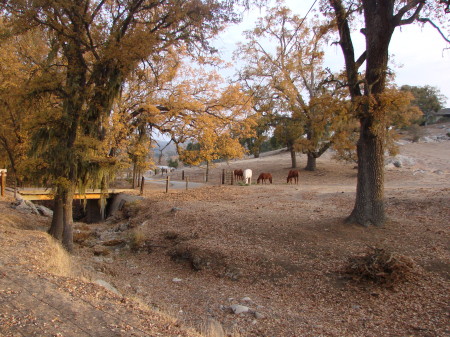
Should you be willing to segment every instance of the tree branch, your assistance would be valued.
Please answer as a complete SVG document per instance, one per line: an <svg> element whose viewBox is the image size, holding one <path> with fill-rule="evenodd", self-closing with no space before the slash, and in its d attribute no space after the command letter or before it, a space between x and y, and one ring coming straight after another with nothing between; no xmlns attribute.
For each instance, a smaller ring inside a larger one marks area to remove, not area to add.
<svg viewBox="0 0 450 337"><path fill-rule="evenodd" d="M393 17L393 21L394 27L410 24L417 20L420 12L426 3L422 0L415 0L413 1L407 2L407 4L399 10L397 14ZM409 11L415 7L417 6L418 4L418 6L413 14L407 19L402 20L402 17Z"/></svg>
<svg viewBox="0 0 450 337"><path fill-rule="evenodd" d="M418 21L423 23L427 23L427 22L431 24L439 33L442 37L447 43L450 43L450 39L446 37L439 27L431 20L428 18L418 18Z"/></svg>

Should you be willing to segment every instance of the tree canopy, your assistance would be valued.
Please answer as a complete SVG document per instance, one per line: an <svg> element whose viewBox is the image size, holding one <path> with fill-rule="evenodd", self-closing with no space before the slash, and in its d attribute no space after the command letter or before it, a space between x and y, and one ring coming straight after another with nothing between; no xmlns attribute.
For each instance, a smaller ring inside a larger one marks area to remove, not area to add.
<svg viewBox="0 0 450 337"><path fill-rule="evenodd" d="M284 140L292 154L292 166L296 168L295 151L306 153L308 158L306 170L315 170L316 160L333 144L333 140L348 121L345 115L345 98L337 83L329 80L332 74L323 66L323 45L327 43L329 34L334 26L315 19L308 21L301 17L293 14L287 7L278 6L270 9L265 17L260 19L253 30L245 32L247 42L241 45L237 53L246 62L239 75L240 79L255 95L255 99L262 101L260 109L270 109L272 114L279 116L276 134ZM271 119L277 124L276 117Z"/></svg>
<svg viewBox="0 0 450 337"><path fill-rule="evenodd" d="M50 0L44 3L40 1L2 1L1 6L5 24L4 35L20 35L38 28L45 40L46 58L32 60L40 75L34 80L39 84L32 93L36 95L53 94L60 102L59 111L50 123L39 129L35 136L35 149L46 163L45 177L55 188L55 202L63 210L55 213L50 234L62 239L67 250L72 250L72 200L75 188L96 184L105 187L116 162L106 141L114 138L108 136L114 102L119 96L127 79L138 69L145 67L156 69L157 62L176 50L184 50L192 56L206 55L211 49L207 40L218 33L226 22L234 20L230 5L221 1L199 1L185 0L167 1L135 0L123 1L83 0L75 2Z"/></svg>

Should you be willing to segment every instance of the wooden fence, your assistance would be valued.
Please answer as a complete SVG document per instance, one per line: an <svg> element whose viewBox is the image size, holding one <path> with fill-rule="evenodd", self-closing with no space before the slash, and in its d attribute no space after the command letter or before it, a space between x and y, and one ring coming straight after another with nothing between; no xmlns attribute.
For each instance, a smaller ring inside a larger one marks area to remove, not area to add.
<svg viewBox="0 0 450 337"><path fill-rule="evenodd" d="M1 196L3 197L5 196L6 182L7 170L5 169L0 169L0 184Z"/></svg>

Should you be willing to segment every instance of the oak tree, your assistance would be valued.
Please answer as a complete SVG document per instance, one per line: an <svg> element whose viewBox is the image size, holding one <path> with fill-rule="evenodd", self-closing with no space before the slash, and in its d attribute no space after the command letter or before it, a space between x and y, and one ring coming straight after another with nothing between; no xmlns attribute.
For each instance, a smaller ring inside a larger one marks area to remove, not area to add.
<svg viewBox="0 0 450 337"><path fill-rule="evenodd" d="M178 0L137 0L117 1L87 0L71 1L67 0L31 1L4 0L0 6L5 20L12 34L20 34L37 26L45 33L50 49L47 62L42 65L42 74L61 74L63 79L53 91L61 101L61 115L57 122L40 130L40 150L49 164L46 172L55 189L55 210L50 234L61 240L68 251L73 250L72 220L72 201L76 189L85 186L106 187L109 175L114 167L115 161L103 143L107 136L109 119L114 101L118 96L126 77L144 61L157 57L163 58L169 49L183 46L194 55L210 49L207 43L208 38L218 33L224 23L232 18L229 5L222 1Z"/></svg>
<svg viewBox="0 0 450 337"><path fill-rule="evenodd" d="M316 170L316 159L322 155L333 143L333 139L342 127L345 119L340 102L339 87L334 83L328 80L330 74L323 65L323 46L327 40L327 33L332 29L332 25L326 25L315 19L308 22L303 18L297 15L293 15L287 7L278 6L269 10L266 16L258 21L254 29L246 32L247 43L240 45L237 54L245 60L245 65L239 76L244 83L253 82L249 87L259 87L264 86L268 97L273 98L276 105L274 109L280 117L280 125L277 133L284 136L292 157L292 167L296 167L295 156L295 151L302 152L308 156L306 170ZM292 122L286 121L286 117L291 118Z"/></svg>
<svg viewBox="0 0 450 337"><path fill-rule="evenodd" d="M383 102L386 89L386 82L389 71L388 65L389 59L389 48L392 36L398 27L418 22L432 23L434 27L439 28L431 16L443 19L448 25L449 1L445 0L436 1L418 0L399 1L395 0L382 0L378 1L366 0L353 1L341 0L328 0L322 2L322 11L331 15L338 28L339 36L339 42L345 61L345 70L349 94L353 102L358 105L357 116L359 123L359 138L357 146L358 164L358 173L355 205L347 221L367 226L371 224L379 226L384 224L386 219L384 204L384 161L386 129L386 110ZM361 26L360 32L365 37L365 49L359 56L355 54L352 32L353 26ZM438 29L442 36L450 42L448 38ZM360 70L365 63L365 71Z"/></svg>

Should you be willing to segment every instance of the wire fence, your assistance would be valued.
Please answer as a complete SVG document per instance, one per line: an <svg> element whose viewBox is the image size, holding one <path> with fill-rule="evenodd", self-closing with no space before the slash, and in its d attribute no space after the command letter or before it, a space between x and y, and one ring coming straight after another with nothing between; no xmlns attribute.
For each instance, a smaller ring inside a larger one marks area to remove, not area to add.
<svg viewBox="0 0 450 337"><path fill-rule="evenodd" d="M142 177L139 185L141 196L150 184L152 190L161 190L164 188L166 193L167 192L172 189L188 189L206 185L231 185L236 184L234 177L233 170L218 169L214 170L210 170L207 175L206 170L192 169L186 170L176 170L172 172L158 174L145 177Z"/></svg>

